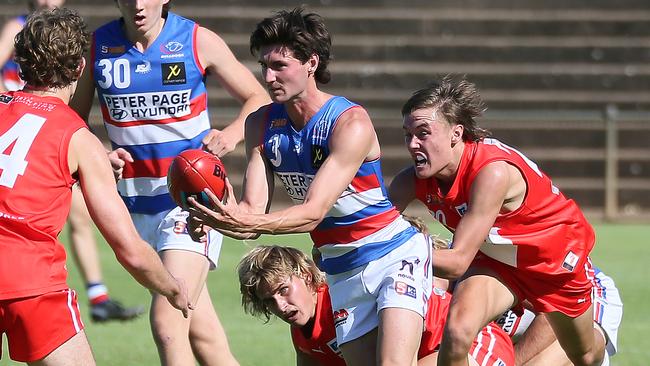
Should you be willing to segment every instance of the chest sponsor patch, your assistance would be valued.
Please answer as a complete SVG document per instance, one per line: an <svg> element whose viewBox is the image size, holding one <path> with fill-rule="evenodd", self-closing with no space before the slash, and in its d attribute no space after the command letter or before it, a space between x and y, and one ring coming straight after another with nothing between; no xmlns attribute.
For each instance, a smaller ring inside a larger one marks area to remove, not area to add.
<svg viewBox="0 0 650 366"><path fill-rule="evenodd" d="M326 157L324 148L322 146L316 145L312 145L311 157L312 163L312 168L317 169L321 167Z"/></svg>
<svg viewBox="0 0 650 366"><path fill-rule="evenodd" d="M162 84L167 85L171 84L173 85L180 84L184 84L187 82L186 77L186 73L185 66L184 62L176 62L172 63L161 63L162 75Z"/></svg>
<svg viewBox="0 0 650 366"><path fill-rule="evenodd" d="M164 92L144 93L112 95L104 94L103 99L111 119L117 122L129 122L143 120L160 120L170 118L177 118L187 115L191 112L190 107L190 100L191 90L184 90Z"/></svg>

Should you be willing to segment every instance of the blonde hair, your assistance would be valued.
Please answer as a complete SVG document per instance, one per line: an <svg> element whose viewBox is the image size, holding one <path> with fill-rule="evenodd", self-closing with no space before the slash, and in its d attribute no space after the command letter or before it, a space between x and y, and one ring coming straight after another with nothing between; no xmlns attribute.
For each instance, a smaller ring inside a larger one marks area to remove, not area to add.
<svg viewBox="0 0 650 366"><path fill-rule="evenodd" d="M272 246L260 246L255 248L243 257L239 263L237 269L239 279L242 305L245 312L254 316L262 317L268 322L272 314L264 300L259 298L258 293L260 286L265 285L273 286L281 283L291 276L297 276L303 279L311 289L315 291L325 283L325 276L317 267L315 263L304 252L295 248L274 245Z"/></svg>

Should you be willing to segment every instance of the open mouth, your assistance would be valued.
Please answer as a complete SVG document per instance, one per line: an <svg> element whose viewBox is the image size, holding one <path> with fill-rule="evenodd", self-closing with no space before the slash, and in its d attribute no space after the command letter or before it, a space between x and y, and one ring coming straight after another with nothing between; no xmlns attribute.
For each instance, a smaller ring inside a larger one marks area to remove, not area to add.
<svg viewBox="0 0 650 366"><path fill-rule="evenodd" d="M416 167L420 167L424 165L428 162L428 160L423 154L417 153L413 158L414 162Z"/></svg>
<svg viewBox="0 0 650 366"><path fill-rule="evenodd" d="M296 320L298 313L298 311L296 310L290 312L285 315L285 319L290 322L294 322Z"/></svg>

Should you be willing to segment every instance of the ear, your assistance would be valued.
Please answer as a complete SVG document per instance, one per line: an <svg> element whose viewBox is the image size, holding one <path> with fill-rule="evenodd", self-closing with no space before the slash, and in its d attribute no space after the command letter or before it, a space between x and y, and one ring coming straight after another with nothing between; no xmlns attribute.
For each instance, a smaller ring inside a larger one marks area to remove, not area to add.
<svg viewBox="0 0 650 366"><path fill-rule="evenodd" d="M86 61L85 57L82 57L77 69L77 78L78 80L81 76L86 66Z"/></svg>
<svg viewBox="0 0 650 366"><path fill-rule="evenodd" d="M461 124L457 124L452 126L451 127L452 133L451 144L452 142L452 147L456 145L458 143L463 141L464 126Z"/></svg>
<svg viewBox="0 0 650 366"><path fill-rule="evenodd" d="M318 67L319 63L319 56L313 53L307 61L308 65L308 72L310 75L314 74Z"/></svg>

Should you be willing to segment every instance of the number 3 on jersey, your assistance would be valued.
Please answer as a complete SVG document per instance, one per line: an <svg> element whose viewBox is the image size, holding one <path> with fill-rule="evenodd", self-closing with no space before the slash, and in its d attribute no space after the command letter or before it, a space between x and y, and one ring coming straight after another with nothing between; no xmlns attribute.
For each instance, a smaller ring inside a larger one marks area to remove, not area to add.
<svg viewBox="0 0 650 366"><path fill-rule="evenodd" d="M7 131L0 136L0 173L0 185L6 187L13 188L18 176L23 175L28 164L26 160L26 156L36 137L46 120L45 118L30 114L25 114ZM13 143L13 147L9 155L5 153Z"/></svg>

